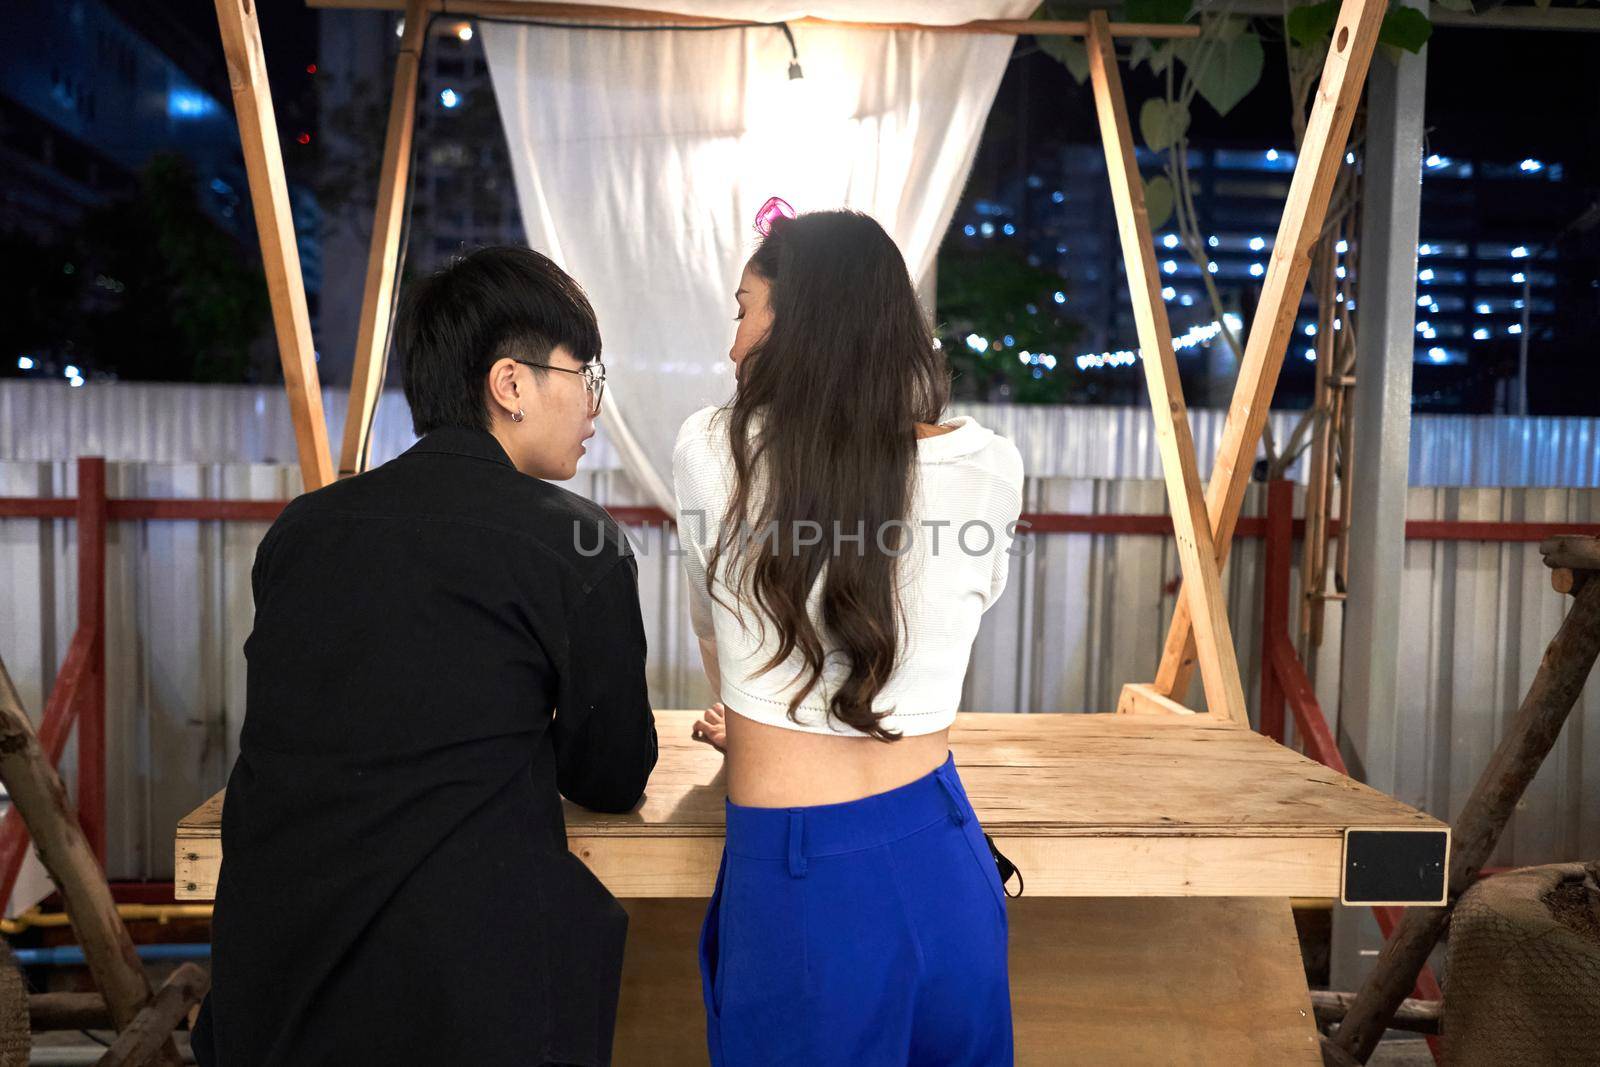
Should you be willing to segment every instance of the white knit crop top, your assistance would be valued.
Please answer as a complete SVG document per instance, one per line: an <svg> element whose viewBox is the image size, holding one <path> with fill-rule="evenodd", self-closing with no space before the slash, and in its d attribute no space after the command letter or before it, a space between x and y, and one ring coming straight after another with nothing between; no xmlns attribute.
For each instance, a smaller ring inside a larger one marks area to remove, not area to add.
<svg viewBox="0 0 1600 1067"><path fill-rule="evenodd" d="M937 732L953 723L980 618L1005 589L1022 500L1023 464L1015 446L965 415L954 420L955 429L919 440L917 478L907 519L911 544L898 561L896 573L903 610L899 631L902 651L895 670L873 704L876 711L893 711L881 721L885 728L910 736ZM705 567L735 489L725 410L708 406L686 419L673 452L678 531L683 550L693 631L702 639L715 639L720 675L720 697L729 710L773 726L825 734L865 736L827 713L828 698L849 671L831 649L820 681L797 710L798 724L787 716L788 702L807 675L799 653L764 674L756 673L777 648L776 628L770 619L745 625L728 606L748 603L730 592L725 581L736 564L725 556L719 559L715 601L705 589ZM813 619L821 632L819 601L825 572L818 577L809 601ZM842 530L838 551L861 551L850 530ZM875 533L866 531L865 551L875 551ZM896 534L889 531L882 542L893 548Z"/></svg>

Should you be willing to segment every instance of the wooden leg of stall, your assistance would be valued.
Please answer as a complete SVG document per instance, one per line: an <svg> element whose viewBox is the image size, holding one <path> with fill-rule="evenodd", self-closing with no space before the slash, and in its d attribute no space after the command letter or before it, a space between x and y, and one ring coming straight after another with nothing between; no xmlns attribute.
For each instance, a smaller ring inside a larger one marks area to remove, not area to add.
<svg viewBox="0 0 1600 1067"><path fill-rule="evenodd" d="M303 280L254 0L214 0L230 80L276 334L294 428L304 489L309 492L332 481L332 465Z"/></svg>
<svg viewBox="0 0 1600 1067"><path fill-rule="evenodd" d="M1140 175L1107 16L1100 10L1089 15L1088 49L1090 72L1133 308L1182 569L1186 579L1184 599L1190 605L1209 714L1248 729L1244 692L1220 583L1218 563L1175 358Z"/></svg>
<svg viewBox="0 0 1600 1067"><path fill-rule="evenodd" d="M1288 900L1280 898L1023 898L1008 901L1012 1002L1017 1064L1021 1067L1052 1067L1064 1063L1117 1065L1173 1062L1178 1049L1184 1063L1225 1067L1320 1064L1312 1009ZM630 924L613 1057L616 1062L697 1067L708 1062L696 942L707 901L688 899L625 900Z"/></svg>
<svg viewBox="0 0 1600 1067"><path fill-rule="evenodd" d="M390 341L390 314L397 282L396 275L412 149L420 58L429 22L429 0L407 0L401 44L397 57L374 219L348 405L339 458L339 477L360 473L366 466L368 437L377 402L383 386L385 357Z"/></svg>
<svg viewBox="0 0 1600 1067"><path fill-rule="evenodd" d="M1311 265L1311 256L1319 239L1387 4L1382 0L1343 0L1296 166L1239 373L1206 499L1218 568L1226 562L1232 538ZM1195 667L1199 632L1193 604L1186 592L1191 579L1185 566L1185 595L1179 595L1154 685L1161 694L1183 702Z"/></svg>

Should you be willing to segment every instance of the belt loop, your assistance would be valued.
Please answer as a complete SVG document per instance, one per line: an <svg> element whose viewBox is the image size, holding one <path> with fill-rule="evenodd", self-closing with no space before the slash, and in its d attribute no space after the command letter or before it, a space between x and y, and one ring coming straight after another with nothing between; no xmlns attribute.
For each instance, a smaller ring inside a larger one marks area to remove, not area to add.
<svg viewBox="0 0 1600 1067"><path fill-rule="evenodd" d="M937 780L944 791L950 806L952 822L958 825L964 825L968 817L968 813L954 787L943 772L943 767L936 774Z"/></svg>
<svg viewBox="0 0 1600 1067"><path fill-rule="evenodd" d="M803 847L804 815L802 811L791 809L789 821L788 850L789 871L792 877L800 878L807 874L807 862Z"/></svg>

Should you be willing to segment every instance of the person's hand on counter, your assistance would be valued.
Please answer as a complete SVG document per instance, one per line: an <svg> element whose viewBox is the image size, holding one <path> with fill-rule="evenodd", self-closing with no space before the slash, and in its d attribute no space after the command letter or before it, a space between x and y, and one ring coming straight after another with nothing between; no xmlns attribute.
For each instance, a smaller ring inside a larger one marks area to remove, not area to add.
<svg viewBox="0 0 1600 1067"><path fill-rule="evenodd" d="M694 740L706 743L720 752L726 753L726 744L725 707L720 701L711 705L693 726L691 735Z"/></svg>

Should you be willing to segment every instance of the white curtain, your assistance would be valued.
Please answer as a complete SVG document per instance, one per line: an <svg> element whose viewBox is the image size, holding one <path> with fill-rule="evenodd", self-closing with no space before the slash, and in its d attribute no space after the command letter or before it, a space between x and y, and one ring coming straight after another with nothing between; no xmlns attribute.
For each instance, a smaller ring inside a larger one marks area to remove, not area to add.
<svg viewBox="0 0 1600 1067"><path fill-rule="evenodd" d="M1015 39L1008 36L852 29L802 25L792 27L804 78L790 79L791 46L777 27L656 32L497 24L482 25L484 44L506 133L529 244L558 261L585 286L598 313L609 377L603 424L630 475L662 507L671 507L671 447L680 423L692 410L729 398L734 384L728 357L737 277L756 241L754 214L769 196L781 196L800 211L848 207L872 214L897 241L914 280L926 278L972 162L977 142ZM782 4L703 1L670 9L720 17L763 20L808 14L861 21L961 22L972 18L1025 16L1034 2L831 4L800 11Z"/></svg>

